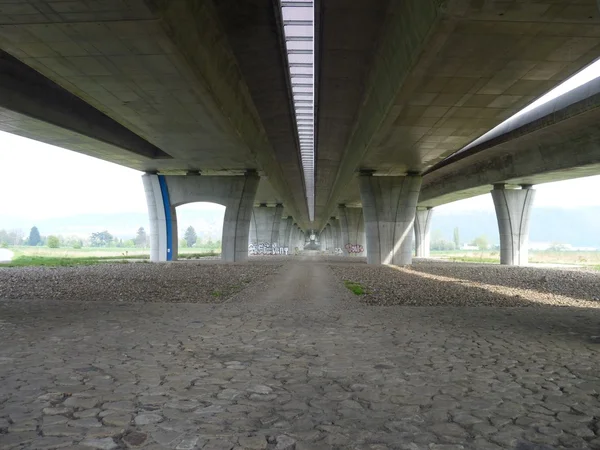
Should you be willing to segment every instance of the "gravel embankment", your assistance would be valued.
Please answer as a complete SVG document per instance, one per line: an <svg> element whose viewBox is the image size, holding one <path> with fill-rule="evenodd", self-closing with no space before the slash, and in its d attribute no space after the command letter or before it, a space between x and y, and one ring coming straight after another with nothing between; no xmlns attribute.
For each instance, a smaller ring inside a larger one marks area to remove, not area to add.
<svg viewBox="0 0 600 450"><path fill-rule="evenodd" d="M48 299L74 301L172 302L209 303L220 303L254 283L259 283L267 277L278 272L279 264L225 264L186 262L160 264L131 263L127 264L101 264L89 266L46 268L40 267L0 268L0 299Z"/></svg>
<svg viewBox="0 0 600 450"><path fill-rule="evenodd" d="M443 262L417 261L411 268L398 268L382 266L350 265L330 265L331 269L341 282L345 280L360 283L368 292L358 298L370 305L449 306L497 306L511 307L572 306L590 308L600 308L600 274L580 271L518 267L513 267Z"/></svg>

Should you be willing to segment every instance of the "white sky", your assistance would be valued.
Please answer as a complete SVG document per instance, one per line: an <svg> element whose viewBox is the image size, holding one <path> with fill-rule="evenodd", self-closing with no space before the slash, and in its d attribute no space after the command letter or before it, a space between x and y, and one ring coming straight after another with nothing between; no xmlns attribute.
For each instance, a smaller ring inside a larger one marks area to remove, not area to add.
<svg viewBox="0 0 600 450"><path fill-rule="evenodd" d="M146 203L141 178L141 172L39 142L0 132L0 229L3 214L25 218L42 219L82 214L146 212ZM552 206L565 208L600 205L600 176L590 177L535 186L537 192L535 202L536 207ZM526 110L543 103L600 75L600 59L529 106ZM494 210L490 194L449 204L436 208L440 212L472 210ZM207 208L221 210L223 206L206 204L185 205L187 210Z"/></svg>
<svg viewBox="0 0 600 450"><path fill-rule="evenodd" d="M49 145L0 132L0 228L2 228L2 214L34 219L42 219L82 214L105 213L147 212L141 177L141 172ZM537 191L535 202L536 207L553 206L567 208L586 206L600 206L600 176L596 176L534 186ZM444 212L474 210L494 210L490 194L439 206L435 211ZM186 210L211 208L219 211L223 206L205 203L186 205Z"/></svg>

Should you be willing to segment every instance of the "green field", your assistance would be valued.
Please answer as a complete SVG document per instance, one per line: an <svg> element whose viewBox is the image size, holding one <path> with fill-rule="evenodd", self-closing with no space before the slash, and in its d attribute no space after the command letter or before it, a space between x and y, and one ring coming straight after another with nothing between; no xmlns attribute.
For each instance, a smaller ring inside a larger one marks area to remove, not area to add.
<svg viewBox="0 0 600 450"><path fill-rule="evenodd" d="M7 248L14 253L12 262L0 264L0 267L49 266L64 266L91 265L101 263L124 263L149 260L149 249L131 248L101 248L87 247L79 249L67 248L56 248L21 246ZM189 259L220 255L220 250L215 251L210 249L196 248L181 248L179 252L179 259Z"/></svg>
<svg viewBox="0 0 600 450"><path fill-rule="evenodd" d="M529 262L541 264L558 264L584 266L591 269L600 270L600 251L591 252L571 251L529 251ZM454 251L431 251L431 257L452 261L463 262L499 264L500 260L499 251L468 251L456 250Z"/></svg>

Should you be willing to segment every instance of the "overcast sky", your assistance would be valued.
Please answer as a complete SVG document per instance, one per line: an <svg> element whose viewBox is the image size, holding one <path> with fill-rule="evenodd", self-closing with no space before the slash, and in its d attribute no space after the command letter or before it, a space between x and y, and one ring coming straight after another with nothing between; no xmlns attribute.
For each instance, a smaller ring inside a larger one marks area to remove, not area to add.
<svg viewBox="0 0 600 450"><path fill-rule="evenodd" d="M147 212L140 172L73 152L6 133L0 132L0 229L2 225L1 214L40 219L92 213ZM552 206L565 208L600 205L600 176L591 177L536 186L535 207ZM531 108L551 99L600 75L600 59L527 108ZM460 210L494 210L490 194L438 207L438 212L448 212ZM222 209L220 205L201 204L187 207Z"/></svg>

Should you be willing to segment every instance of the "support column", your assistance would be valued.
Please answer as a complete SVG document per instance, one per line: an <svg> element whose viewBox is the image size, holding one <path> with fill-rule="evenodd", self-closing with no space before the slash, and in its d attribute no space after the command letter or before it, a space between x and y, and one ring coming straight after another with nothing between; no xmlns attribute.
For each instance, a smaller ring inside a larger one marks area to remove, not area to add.
<svg viewBox="0 0 600 450"><path fill-rule="evenodd" d="M304 250L305 242L306 244L306 239L303 231L298 227L297 245L300 251Z"/></svg>
<svg viewBox="0 0 600 450"><path fill-rule="evenodd" d="M328 223L325 228L326 234L325 233L326 243L326 251L332 253L334 249L332 230L332 226Z"/></svg>
<svg viewBox="0 0 600 450"><path fill-rule="evenodd" d="M383 264L406 265L412 263L412 247L413 229L417 204L421 183L421 176L411 174L404 176L374 177L371 173L362 173L359 177L360 191L364 214L368 250L367 259L367 264Z"/></svg>
<svg viewBox="0 0 600 450"><path fill-rule="evenodd" d="M146 198L148 210L150 230L150 258L152 262L165 261L170 261L176 258L176 254L177 236L173 234L173 229L177 230L176 213L175 208L171 206L165 176L153 174L144 174L142 177Z"/></svg>
<svg viewBox="0 0 600 450"><path fill-rule="evenodd" d="M327 249L327 238L326 233L327 235L327 230L325 226L319 235L320 250L322 251L326 251Z"/></svg>
<svg viewBox="0 0 600 450"><path fill-rule="evenodd" d="M258 207L253 208L252 217L250 227L250 243L259 249L258 253L263 254L271 254L274 252L278 253L279 242L279 231L283 209L283 205L278 204L274 207L269 207L265 204L262 204Z"/></svg>
<svg viewBox="0 0 600 450"><path fill-rule="evenodd" d="M294 223L292 227L292 232L290 238L290 251L294 251L297 247L299 251L303 249L303 242L301 242L301 239L302 233L300 229L296 223Z"/></svg>
<svg viewBox="0 0 600 450"><path fill-rule="evenodd" d="M428 207L424 208L418 207L416 211L414 227L415 237L415 252L417 257L426 258L430 256L430 228L433 211L433 207Z"/></svg>
<svg viewBox="0 0 600 450"><path fill-rule="evenodd" d="M343 246L341 237L340 220L334 217L331 217L330 220L332 235L332 240L334 252L339 248L340 250Z"/></svg>
<svg viewBox="0 0 600 450"><path fill-rule="evenodd" d="M500 242L500 256L501 264L508 265L526 265L528 262L528 250L529 224L532 207L535 195L535 191L531 185L522 185L520 189L506 189L504 184L496 184L491 192L495 207L499 230Z"/></svg>
<svg viewBox="0 0 600 450"><path fill-rule="evenodd" d="M247 259L248 245L248 233L252 208L260 177L253 171L248 171L244 176L202 176L198 175L176 176L168 176L152 174L143 174L142 179L146 195L150 224L151 262L175 260L177 256L177 228L176 207L187 203L198 202L211 202L226 206L223 228L221 258L226 261L242 261Z"/></svg>
<svg viewBox="0 0 600 450"><path fill-rule="evenodd" d="M283 248L287 248L291 251L290 247L291 237L293 226L293 217L288 215L287 219L281 220L279 238L280 244Z"/></svg>
<svg viewBox="0 0 600 450"><path fill-rule="evenodd" d="M340 219L339 218L342 241L342 250L344 255L357 256L365 256L367 248L364 227L363 212L363 208L348 207L340 204L338 208Z"/></svg>

